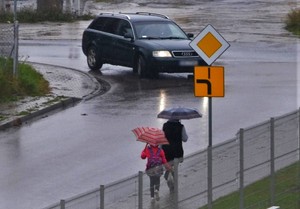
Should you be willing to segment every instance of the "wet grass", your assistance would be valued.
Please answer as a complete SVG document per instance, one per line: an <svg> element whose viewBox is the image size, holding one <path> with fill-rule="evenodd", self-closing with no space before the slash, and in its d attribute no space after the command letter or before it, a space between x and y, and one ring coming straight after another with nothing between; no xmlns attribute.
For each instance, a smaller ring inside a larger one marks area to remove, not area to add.
<svg viewBox="0 0 300 209"><path fill-rule="evenodd" d="M28 96L42 96L48 94L50 91L49 82L43 78L43 76L39 73L31 66L27 64L23 63L18 63L18 71L14 76L13 69L13 60L1 57L0 58L0 103L4 103L13 101L17 101L21 98Z"/></svg>
<svg viewBox="0 0 300 209"><path fill-rule="evenodd" d="M299 162L280 170L275 174L275 205L277 205L286 208L300 208L300 183L299 179L300 175L300 169ZM248 186L244 190L244 204L245 208L250 209L265 209L271 206L270 203L271 199L270 190L270 178L268 177L254 183ZM239 197L239 192L236 192L220 198L213 202L213 209L222 209L227 208L234 209L238 209L240 200ZM199 209L206 209L209 207L206 206Z"/></svg>
<svg viewBox="0 0 300 209"><path fill-rule="evenodd" d="M300 37L300 9L292 9L288 14L286 18L285 23L286 24L285 29Z"/></svg>
<svg viewBox="0 0 300 209"><path fill-rule="evenodd" d="M23 9L17 13L17 18L20 23L35 23L48 21L53 22L74 22L80 20L89 20L94 18L95 16L91 14L87 14L81 15L79 16L73 13L68 12L64 13L52 11L44 12L39 12L30 8L25 8ZM0 23L2 23L13 22L14 18L14 14L11 12L5 12L0 14Z"/></svg>

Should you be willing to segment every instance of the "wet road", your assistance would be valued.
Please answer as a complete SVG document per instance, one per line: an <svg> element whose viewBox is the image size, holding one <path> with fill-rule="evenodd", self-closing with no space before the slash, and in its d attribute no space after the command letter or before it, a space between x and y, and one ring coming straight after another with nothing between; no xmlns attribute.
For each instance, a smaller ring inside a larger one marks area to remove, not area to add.
<svg viewBox="0 0 300 209"><path fill-rule="evenodd" d="M130 69L105 65L101 74L94 75L111 83L111 89L105 94L83 102L74 107L52 115L47 118L34 122L17 129L12 129L0 133L0 209L12 208L23 209L41 208L59 200L119 179L144 169L144 162L138 159L144 144L136 142L130 130L141 125L161 127L164 121L155 117L162 108L179 105L198 108L203 115L203 118L183 122L190 137L184 146L186 155L207 147L207 99L195 98L193 94L193 81L186 78L186 74L162 75L159 80L139 80ZM199 9L207 12L206 18L214 18L208 15L218 13L221 6L227 18L216 18L212 23L232 45L214 65L225 65L225 98L213 98L213 140L215 145L233 137L239 128L244 128L294 110L299 106L298 98L297 49L299 55L299 42L297 47L296 39L287 36L282 28L273 28L260 20L255 10L247 13L249 20L249 28L239 27L244 21L231 17L235 11L237 16L254 8L267 10L266 16L273 17L276 9L282 1L277 0L267 7L261 7L264 3L260 1L245 4L238 0L216 1L219 10L213 7L213 2L202 2L197 9L190 5L184 6L192 13ZM88 72L85 58L81 52L80 41L76 32L69 29L69 40L58 38L51 40L21 40L20 55L29 56L26 60L76 68ZM187 19L196 22L191 16L175 15L176 8L168 8L169 16L183 22ZM114 9L121 10L106 3L103 8L109 10ZM225 19L230 17L237 21L223 24ZM199 23L199 28L212 19L204 19ZM153 6L152 10L163 13L163 7L158 8ZM80 28L88 23L84 22L71 28ZM250 22L257 17L258 25ZM271 25L275 22L281 18L272 18ZM287 11L289 7L285 7L279 11ZM45 37L50 34L44 28ZM191 30L196 31L195 26L191 26ZM126 8L124 3L119 6Z"/></svg>

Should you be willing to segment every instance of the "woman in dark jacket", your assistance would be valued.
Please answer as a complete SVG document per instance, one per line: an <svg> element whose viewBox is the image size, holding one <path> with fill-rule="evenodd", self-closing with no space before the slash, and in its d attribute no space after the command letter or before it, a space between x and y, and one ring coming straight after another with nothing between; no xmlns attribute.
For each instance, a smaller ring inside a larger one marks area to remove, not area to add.
<svg viewBox="0 0 300 209"><path fill-rule="evenodd" d="M169 145L162 145L162 149L164 150L166 159L170 164L171 166L173 163L173 159L178 158L180 163L181 162L183 161L184 152L182 144L182 142L186 142L188 138L185 128L183 124L181 124L179 120L168 120L163 126L163 130L167 139L168 139L169 143ZM169 184L169 181L168 184L170 191L173 191L174 187L173 184ZM167 181L169 175L169 171L166 171L164 176ZM173 172L172 175L174 176Z"/></svg>
<svg viewBox="0 0 300 209"><path fill-rule="evenodd" d="M162 147L165 153L166 158L168 162L172 161L176 158L178 158L182 161L184 154L182 143L187 141L188 137L185 130L184 125L181 124L179 120L168 120L163 126L163 130L169 142L169 145L163 145Z"/></svg>

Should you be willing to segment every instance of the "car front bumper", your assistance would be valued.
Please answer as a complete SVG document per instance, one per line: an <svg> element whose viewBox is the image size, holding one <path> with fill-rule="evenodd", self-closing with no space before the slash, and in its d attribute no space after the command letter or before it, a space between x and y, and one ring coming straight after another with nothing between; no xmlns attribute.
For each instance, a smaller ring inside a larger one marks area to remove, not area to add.
<svg viewBox="0 0 300 209"><path fill-rule="evenodd" d="M177 58L153 58L151 62L149 65L151 70L155 70L157 72L179 73L185 73L194 72L194 67L197 66L205 66L206 64L202 59L198 58L185 59Z"/></svg>

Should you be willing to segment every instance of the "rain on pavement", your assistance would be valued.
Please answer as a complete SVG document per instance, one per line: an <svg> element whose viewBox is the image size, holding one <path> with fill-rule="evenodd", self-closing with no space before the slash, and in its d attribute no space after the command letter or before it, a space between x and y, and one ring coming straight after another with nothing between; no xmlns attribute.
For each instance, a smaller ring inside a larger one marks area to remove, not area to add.
<svg viewBox="0 0 300 209"><path fill-rule="evenodd" d="M174 106L183 106L197 108L203 114L203 118L183 121L190 139L184 146L186 155L205 148L207 144L207 99L193 97L193 79L187 79L187 74L162 74L159 80L140 80L127 68L105 65L100 73L95 76L109 82L112 88L106 93L40 120L30 123L19 128L14 128L0 133L0 209L12 208L23 209L42 208L57 201L120 179L144 169L144 162L138 157L144 145L136 141L131 129L143 125L161 127L165 120L156 118L157 113L164 108ZM297 4L297 0L249 1L238 0L194 1L177 1L174 5L162 0L149 3L145 1L134 2L128 1L116 4L103 3L95 4L87 2L86 9L92 12L126 12L145 11L165 14L181 25L185 31L197 34L208 24L212 24L232 46L212 65L221 65L225 67L225 98L213 98L213 140L215 145L233 137L239 128L244 128L294 110L299 106L298 98L297 55L299 51L299 41L282 28L285 14ZM65 66L88 72L86 60L81 51L81 33L90 21L84 21L76 23L60 24L49 23L34 25L20 25L20 56L29 61Z"/></svg>

